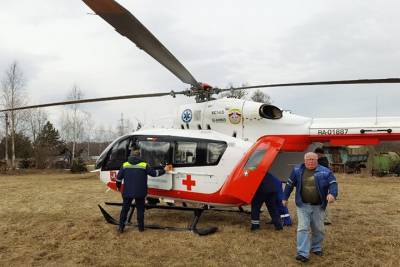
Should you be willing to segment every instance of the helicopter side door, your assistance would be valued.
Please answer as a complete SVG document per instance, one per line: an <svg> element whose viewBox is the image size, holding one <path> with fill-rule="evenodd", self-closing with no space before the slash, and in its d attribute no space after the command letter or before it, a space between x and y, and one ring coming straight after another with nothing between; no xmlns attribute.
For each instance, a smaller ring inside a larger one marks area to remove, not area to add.
<svg viewBox="0 0 400 267"><path fill-rule="evenodd" d="M174 141L174 146L173 163L174 169L173 174L174 180L174 184L173 188L177 190L196 193L212 193L217 191L220 186L218 175L215 175L218 168L218 164L227 147L226 142L222 141L205 139L187 138L183 139L181 138Z"/></svg>
<svg viewBox="0 0 400 267"><path fill-rule="evenodd" d="M263 178L268 171L283 145L285 140L282 138L274 136L264 136L259 139L250 149L236 166L223 186L220 192L220 194L225 196L234 197L243 201L246 203L250 203L255 193Z"/></svg>

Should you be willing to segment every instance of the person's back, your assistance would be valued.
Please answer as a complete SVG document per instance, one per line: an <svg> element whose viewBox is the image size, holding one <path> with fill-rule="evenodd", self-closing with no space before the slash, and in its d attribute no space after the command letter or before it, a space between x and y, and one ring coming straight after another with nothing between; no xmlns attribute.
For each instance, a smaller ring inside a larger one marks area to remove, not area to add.
<svg viewBox="0 0 400 267"><path fill-rule="evenodd" d="M122 193L124 197L145 197L147 194L147 185L148 177L147 179L148 171L148 164L138 157L134 156L130 156L127 162L124 163L122 167L121 174L124 178L124 188Z"/></svg>
<svg viewBox="0 0 400 267"><path fill-rule="evenodd" d="M281 182L280 181L279 179L269 173L268 172L262 181L257 191L257 192L264 193L269 193L278 192L277 187L277 181Z"/></svg>
<svg viewBox="0 0 400 267"><path fill-rule="evenodd" d="M128 157L128 161L123 164L117 176L116 184L119 191L124 180L124 183L122 195L123 199L123 204L120 215L120 220L118 229L121 234L124 230L127 216L133 200L134 198L137 211L137 219L139 231L144 231L144 221L145 199L148 187L147 184L148 179L147 175L156 176L164 174L166 169L159 170L155 170L140 158L140 150L138 149L132 151L132 156Z"/></svg>

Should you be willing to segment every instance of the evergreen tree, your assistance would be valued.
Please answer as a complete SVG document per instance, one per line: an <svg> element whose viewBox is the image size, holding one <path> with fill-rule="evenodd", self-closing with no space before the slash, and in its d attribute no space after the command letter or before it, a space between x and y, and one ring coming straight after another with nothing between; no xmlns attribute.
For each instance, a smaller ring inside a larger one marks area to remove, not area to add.
<svg viewBox="0 0 400 267"><path fill-rule="evenodd" d="M60 155L65 146L64 142L60 141L60 136L58 130L54 128L54 126L48 121L38 135L35 144L35 159L37 168L46 168L51 164L50 160L56 156Z"/></svg>
<svg viewBox="0 0 400 267"><path fill-rule="evenodd" d="M15 154L16 158L22 159L26 159L32 157L33 155L33 149L32 144L28 137L24 135L21 133L16 133L15 136ZM5 154L5 137L1 140L0 145L0 158L4 158ZM11 148L12 147L8 146L8 155L10 159L11 157ZM10 136L8 136L8 141L10 144Z"/></svg>

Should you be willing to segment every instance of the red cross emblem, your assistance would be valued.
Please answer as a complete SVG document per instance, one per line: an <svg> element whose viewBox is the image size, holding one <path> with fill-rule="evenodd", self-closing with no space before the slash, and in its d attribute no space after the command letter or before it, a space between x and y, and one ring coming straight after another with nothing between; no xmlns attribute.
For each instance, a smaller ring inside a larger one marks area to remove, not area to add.
<svg viewBox="0 0 400 267"><path fill-rule="evenodd" d="M191 191L193 185L194 186L196 185L196 181L191 179L192 178L190 174L188 174L187 176L186 174L186 179L184 180L182 180L182 184L185 185L186 185L188 191Z"/></svg>

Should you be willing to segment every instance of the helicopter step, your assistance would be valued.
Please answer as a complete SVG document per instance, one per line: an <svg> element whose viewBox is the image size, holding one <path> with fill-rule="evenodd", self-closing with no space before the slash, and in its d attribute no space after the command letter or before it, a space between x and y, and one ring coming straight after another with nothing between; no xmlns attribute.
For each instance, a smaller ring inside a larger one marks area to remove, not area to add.
<svg viewBox="0 0 400 267"><path fill-rule="evenodd" d="M161 209L174 210L193 211L194 215L193 219L189 226L185 228L177 227L163 226L152 224L146 224L144 228L151 229L160 229L174 231L190 231L197 234L201 236L215 233L219 229L216 227L196 228L199 221L200 217L204 211L209 209L208 206L201 208L180 207L176 206L166 206L162 205L146 204L144 209ZM116 225L119 225L119 221L115 219L100 205L98 205L103 216L108 223ZM132 224L131 221L136 205L132 203L128 216L128 224L126 225L131 225L137 227L137 225ZM122 203L105 202L105 205L116 206L122 206Z"/></svg>

